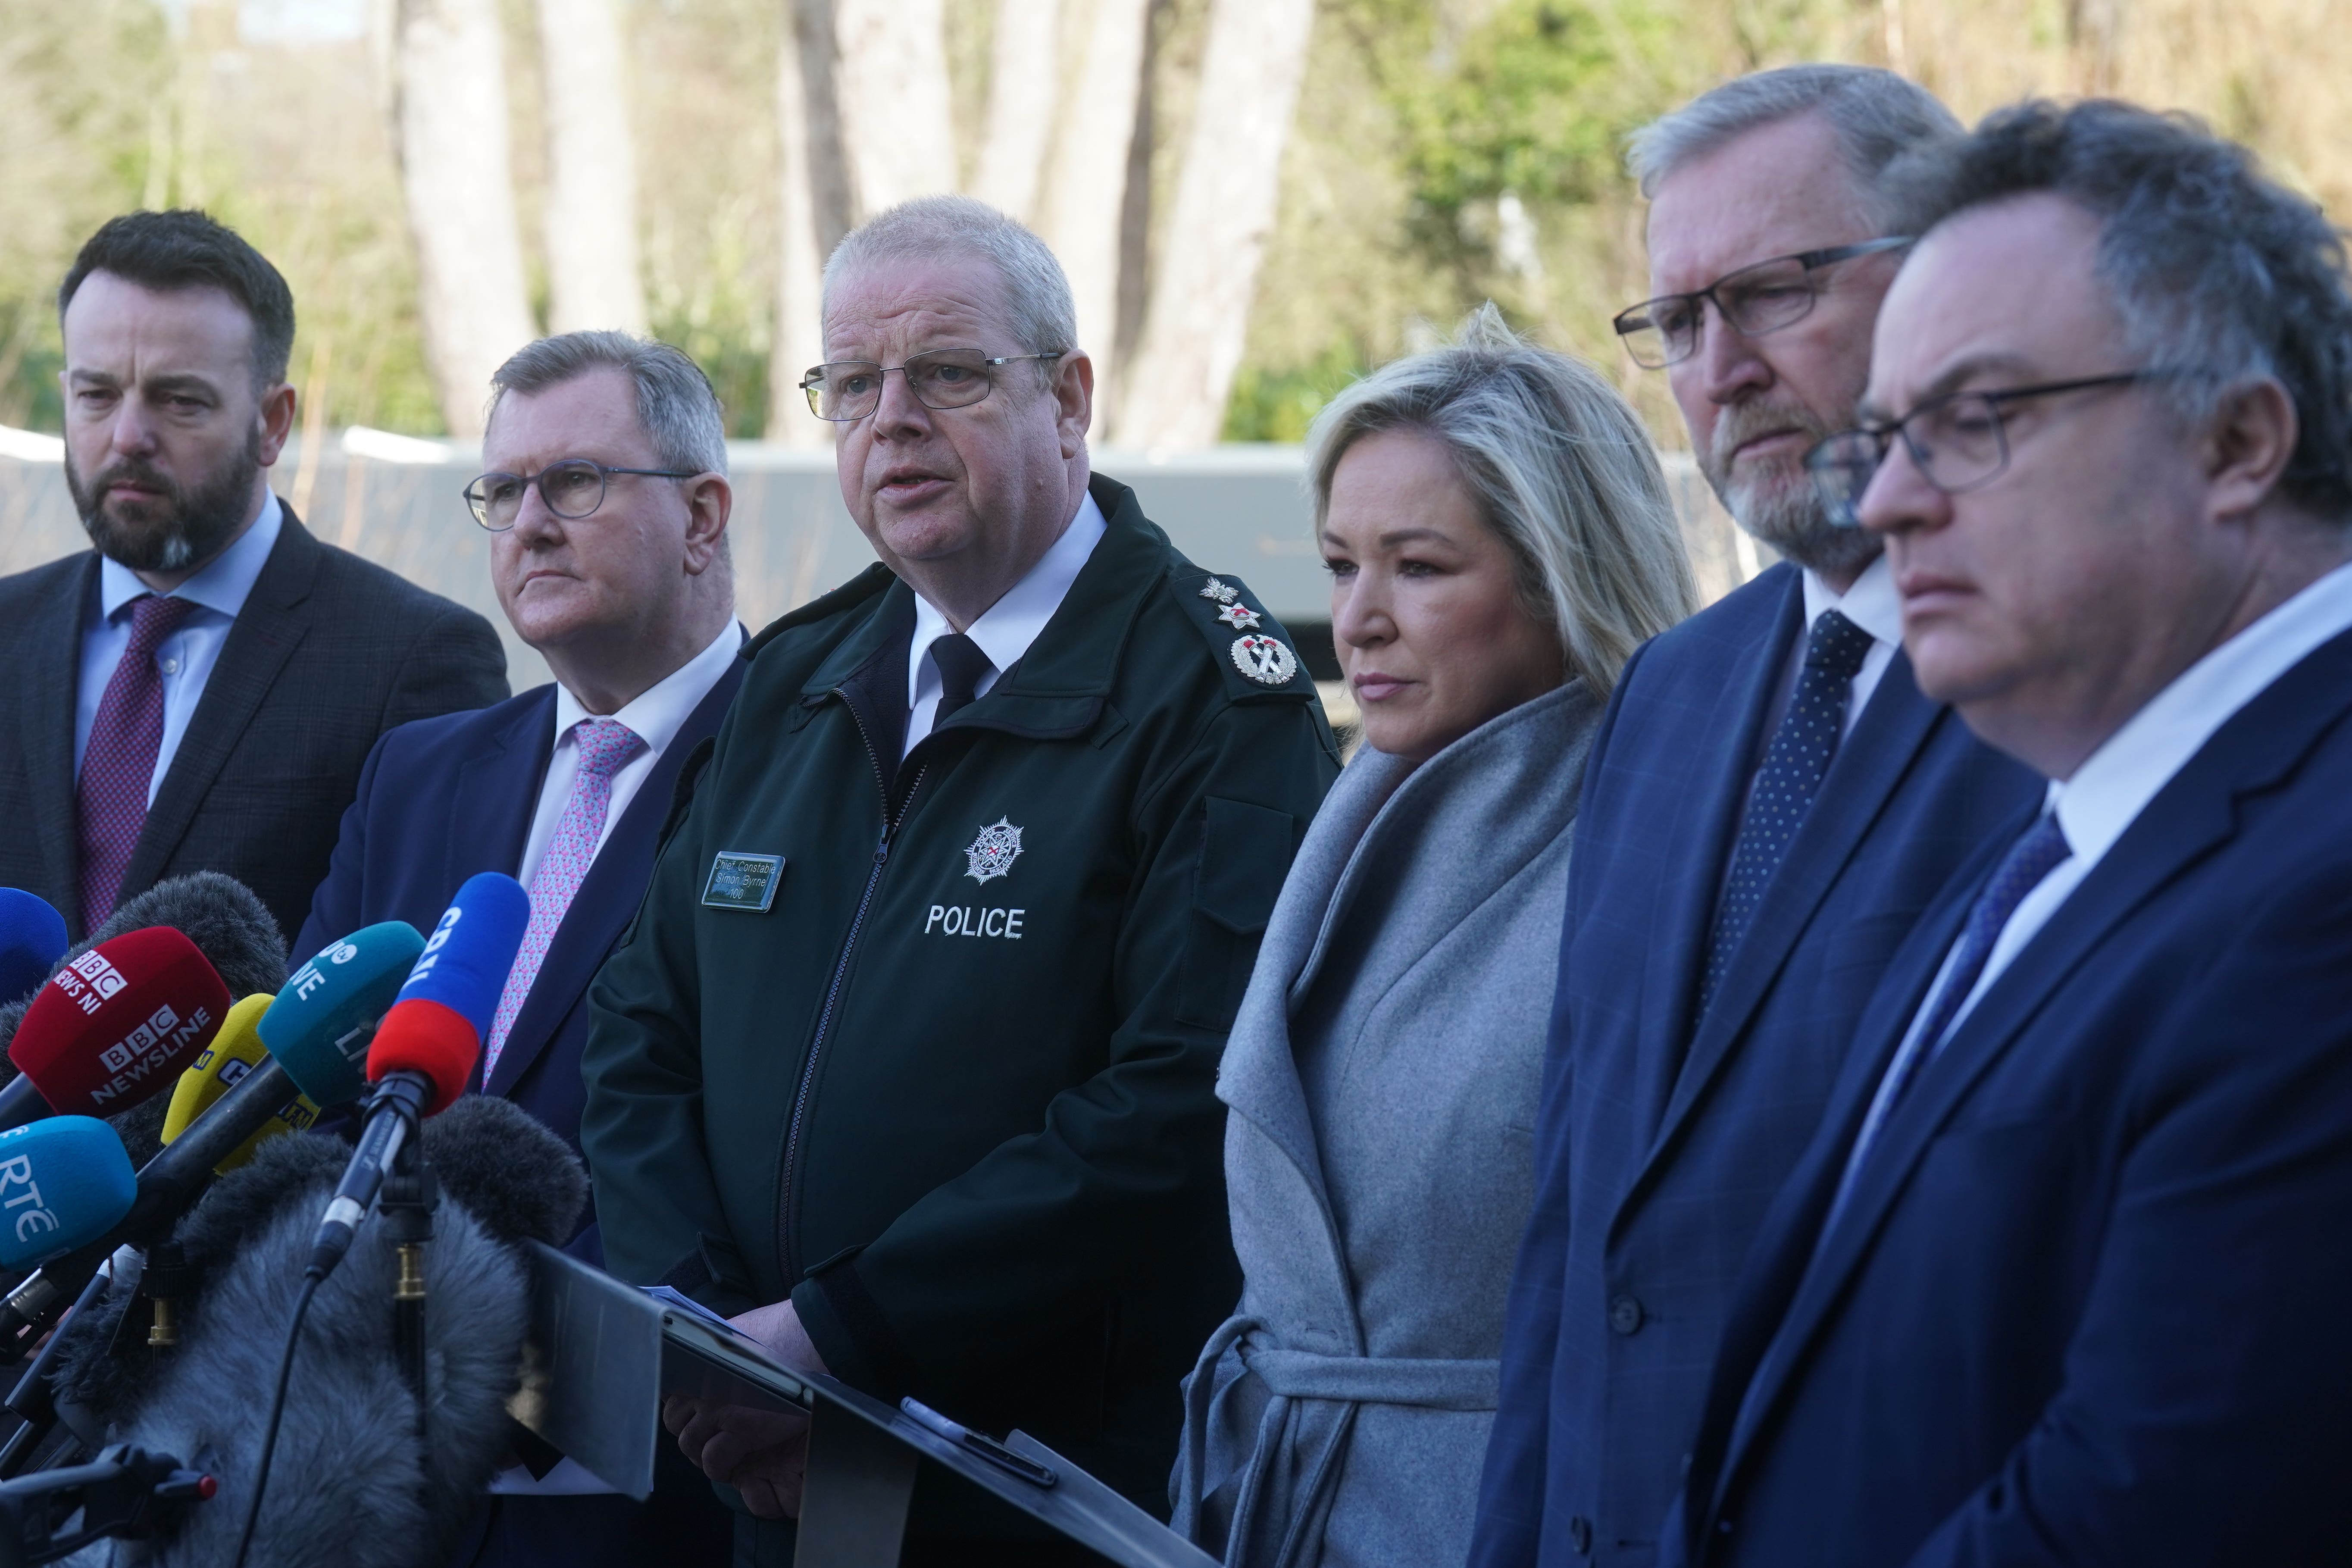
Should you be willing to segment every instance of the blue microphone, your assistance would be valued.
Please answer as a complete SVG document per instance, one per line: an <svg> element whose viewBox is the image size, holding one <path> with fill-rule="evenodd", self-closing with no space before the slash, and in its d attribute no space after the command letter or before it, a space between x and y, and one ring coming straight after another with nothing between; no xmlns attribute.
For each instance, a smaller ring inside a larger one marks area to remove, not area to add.
<svg viewBox="0 0 2352 1568"><path fill-rule="evenodd" d="M69 946L62 915L45 900L27 891L12 888L0 888L0 1005L26 998L39 986Z"/></svg>
<svg viewBox="0 0 2352 1568"><path fill-rule="evenodd" d="M118 1134L103 1121L83 1116L63 1114L0 1133L0 1268L20 1273L106 1235L129 1211L136 1193L136 1178Z"/></svg>
<svg viewBox="0 0 2352 1568"><path fill-rule="evenodd" d="M378 1022L394 1002L425 947L425 939L404 921L388 921L366 927L331 943L293 972L256 1027L260 1041L304 1095L321 1109L356 1100L366 1091L365 1061Z"/></svg>
<svg viewBox="0 0 2352 1568"><path fill-rule="evenodd" d="M320 1223L305 1273L322 1279L339 1264L416 1121L438 1113L462 1096L530 920L530 896L516 879L499 873L483 873L467 879L442 917L369 1046L367 1076L376 1086L355 1152Z"/></svg>

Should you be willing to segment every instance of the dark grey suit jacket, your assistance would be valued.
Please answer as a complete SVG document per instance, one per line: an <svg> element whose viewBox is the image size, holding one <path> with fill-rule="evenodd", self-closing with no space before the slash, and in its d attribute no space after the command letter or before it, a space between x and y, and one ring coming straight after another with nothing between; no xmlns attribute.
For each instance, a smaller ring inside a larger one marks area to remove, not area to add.
<svg viewBox="0 0 2352 1568"><path fill-rule="evenodd" d="M164 878L211 868L252 887L288 934L299 931L329 866L341 813L353 798L361 770L380 734L408 721L500 702L509 695L502 647L485 618L358 557L313 539L288 507L279 536L228 637L147 817L121 888L126 900ZM100 560L86 552L0 580L0 679L13 694L13 715L0 715L0 883L36 892L59 909L77 939L87 930L79 907L73 725L82 619Z"/></svg>

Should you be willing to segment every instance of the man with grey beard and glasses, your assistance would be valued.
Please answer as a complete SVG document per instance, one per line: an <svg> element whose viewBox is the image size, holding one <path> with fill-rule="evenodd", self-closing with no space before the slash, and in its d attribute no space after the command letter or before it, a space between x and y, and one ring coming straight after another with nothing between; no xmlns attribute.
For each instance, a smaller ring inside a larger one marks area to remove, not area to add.
<svg viewBox="0 0 2352 1568"><path fill-rule="evenodd" d="M156 880L202 869L223 871L253 888L288 933L299 930L375 738L402 722L505 700L504 652L486 619L310 536L267 481L295 420L296 391L285 382L295 315L284 278L242 238L199 212L131 214L108 222L86 243L59 290L67 480L94 549L0 581L0 664L18 710L0 737L0 880L47 898L78 937Z"/></svg>
<svg viewBox="0 0 2352 1568"><path fill-rule="evenodd" d="M1959 126L1927 92L1883 69L1806 65L1755 74L1717 88L1637 134L1631 162L1648 199L1652 299L1620 314L1615 325L1636 363L1666 374L1704 471L1739 526L1784 560L1643 649L1628 664L1587 763L1536 1150L1538 1196L1515 1270L1473 1563L1650 1563L1698 1421L1709 1368L1740 1266L1770 1201L1816 1128L1863 1006L1900 941L1951 872L2032 798L2035 781L1918 691L1901 647L1901 609L1874 535L1832 526L1801 461L1810 446L1851 423L1869 371L1873 323L1909 234L1886 195L1885 172L1900 157L1958 135Z"/></svg>

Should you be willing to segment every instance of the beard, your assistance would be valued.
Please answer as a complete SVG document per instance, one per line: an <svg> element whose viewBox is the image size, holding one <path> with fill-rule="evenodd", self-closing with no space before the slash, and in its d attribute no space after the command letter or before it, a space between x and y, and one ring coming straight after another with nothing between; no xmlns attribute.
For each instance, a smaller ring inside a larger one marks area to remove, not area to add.
<svg viewBox="0 0 2352 1568"><path fill-rule="evenodd" d="M1803 431L1809 447L1834 431L1811 410L1795 402L1758 399L1727 406L1715 427L1708 447L1696 455L1701 471L1740 528L1789 560L1825 576L1841 577L1857 572L1880 553L1884 542L1864 529L1842 527L1831 521L1800 456L1748 459L1735 478L1732 457L1742 443L1764 434L1791 429Z"/></svg>
<svg viewBox="0 0 2352 1568"><path fill-rule="evenodd" d="M66 479L87 533L100 553L136 572L178 572L204 563L219 552L250 518L256 480L261 470L261 435L257 428L249 432L244 447L191 485L178 485L139 458L123 458L109 464L86 479L77 470L69 449L65 463ZM110 492L127 481L162 492L156 500L118 501Z"/></svg>

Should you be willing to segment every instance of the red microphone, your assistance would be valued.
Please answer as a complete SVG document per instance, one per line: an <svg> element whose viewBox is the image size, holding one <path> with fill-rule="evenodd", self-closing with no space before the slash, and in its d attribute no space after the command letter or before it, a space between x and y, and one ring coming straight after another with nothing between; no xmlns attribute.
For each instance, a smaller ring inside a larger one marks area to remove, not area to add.
<svg viewBox="0 0 2352 1568"><path fill-rule="evenodd" d="M6 1052L23 1076L0 1089L0 1131L58 1113L103 1117L120 1113L166 1089L214 1037L231 1004L227 988L189 937L171 927L149 927L116 937L71 960L37 991Z"/></svg>

